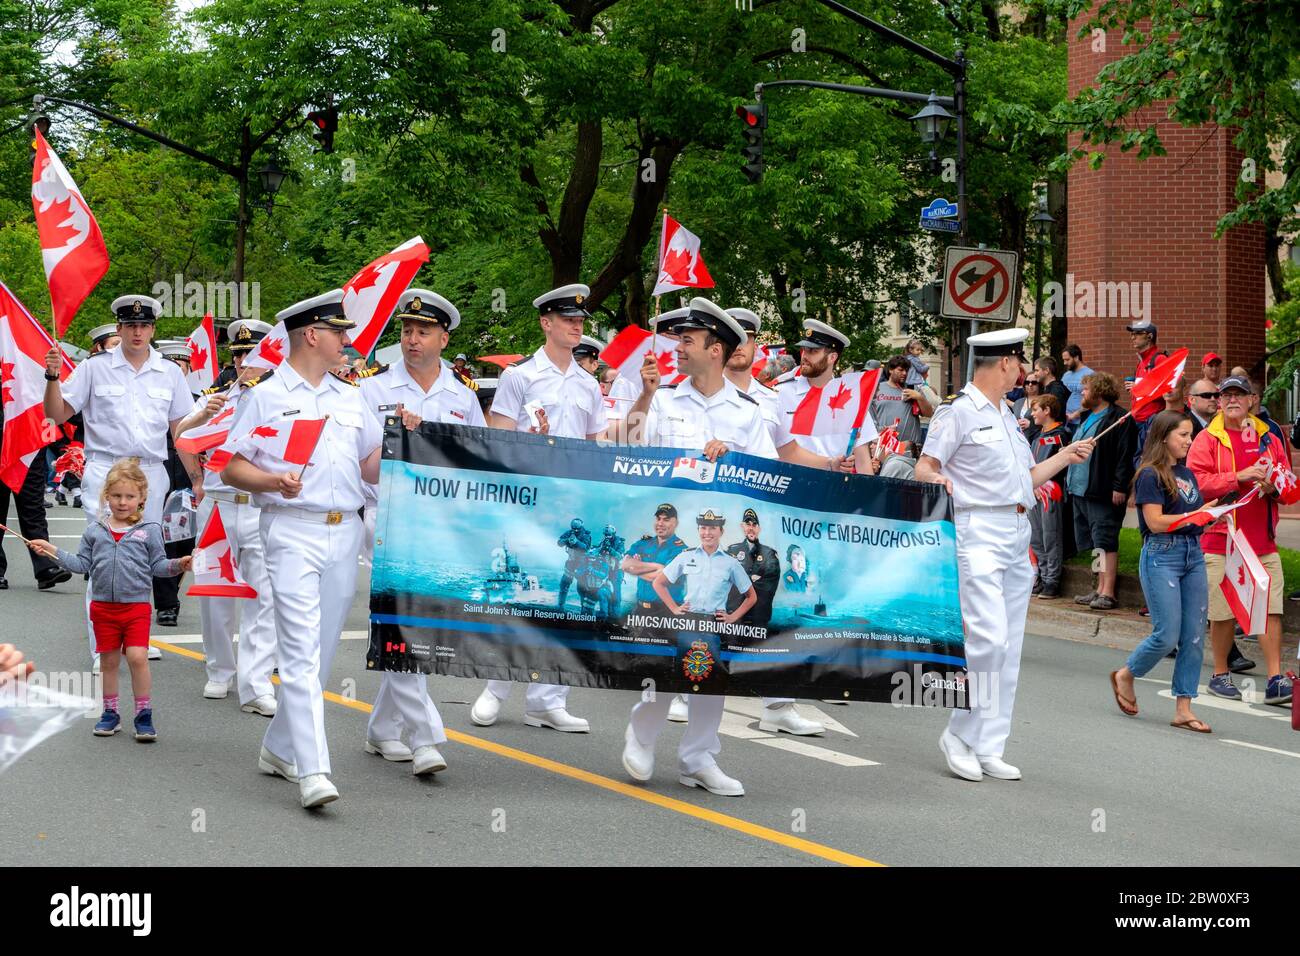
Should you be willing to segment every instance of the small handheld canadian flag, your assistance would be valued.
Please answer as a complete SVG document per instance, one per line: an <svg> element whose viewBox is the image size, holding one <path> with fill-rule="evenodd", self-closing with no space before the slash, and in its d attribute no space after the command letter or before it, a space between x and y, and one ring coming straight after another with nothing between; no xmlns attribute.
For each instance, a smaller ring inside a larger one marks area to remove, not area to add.
<svg viewBox="0 0 1300 956"><path fill-rule="evenodd" d="M207 423L188 430L174 440L178 451L197 455L223 444L228 436L232 418L236 410L236 405L228 404Z"/></svg>
<svg viewBox="0 0 1300 956"><path fill-rule="evenodd" d="M277 323L267 335L258 343L258 348L249 354L244 361L244 369L273 369L282 363L288 351L288 333L283 321Z"/></svg>
<svg viewBox="0 0 1300 956"><path fill-rule="evenodd" d="M211 313L206 313L199 327L189 335L187 341L190 351L190 362L191 370L186 376L186 381L192 392L200 392L213 386L220 371L217 353L214 319Z"/></svg>
<svg viewBox="0 0 1300 956"><path fill-rule="evenodd" d="M251 438L258 440L269 454L288 463L307 466L330 416L319 419L297 419L256 426L248 433Z"/></svg>
<svg viewBox="0 0 1300 956"><path fill-rule="evenodd" d="M666 292L686 288L711 288L715 285L700 254L700 239L664 212L659 255L659 272L657 282L652 294L658 296Z"/></svg>
<svg viewBox="0 0 1300 956"><path fill-rule="evenodd" d="M226 533L219 508L214 508L192 554L192 570L195 576L195 582L186 592L187 596L242 598L255 598L258 592L242 578L233 556L231 544Z"/></svg>

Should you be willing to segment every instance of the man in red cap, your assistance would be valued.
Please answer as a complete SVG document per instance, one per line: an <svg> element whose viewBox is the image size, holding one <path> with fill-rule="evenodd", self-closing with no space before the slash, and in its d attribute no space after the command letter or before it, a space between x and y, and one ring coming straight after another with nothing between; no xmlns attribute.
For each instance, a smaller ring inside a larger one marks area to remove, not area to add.
<svg viewBox="0 0 1300 956"><path fill-rule="evenodd" d="M1203 378L1207 379L1214 383L1216 387L1220 384L1224 376L1223 369L1223 359L1211 350L1205 354L1202 360L1202 366Z"/></svg>

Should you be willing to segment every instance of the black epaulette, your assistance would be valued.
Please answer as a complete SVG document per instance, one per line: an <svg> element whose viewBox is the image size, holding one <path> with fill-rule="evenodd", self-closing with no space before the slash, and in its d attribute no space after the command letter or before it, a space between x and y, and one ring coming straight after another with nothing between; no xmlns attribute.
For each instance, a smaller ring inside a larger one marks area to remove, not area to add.
<svg viewBox="0 0 1300 956"><path fill-rule="evenodd" d="M957 398L961 397L961 393L948 395L940 404L940 407L951 405Z"/></svg>
<svg viewBox="0 0 1300 956"><path fill-rule="evenodd" d="M662 383L659 387L661 389L675 389L678 385L678 383Z"/></svg>
<svg viewBox="0 0 1300 956"><path fill-rule="evenodd" d="M744 392L737 390L737 394L743 399L748 401L757 406L759 404L758 400L749 395Z"/></svg>
<svg viewBox="0 0 1300 956"><path fill-rule="evenodd" d="M332 369L328 373L338 380L353 387L359 387L359 382L348 374Z"/></svg>
<svg viewBox="0 0 1300 956"><path fill-rule="evenodd" d="M109 354L107 350L102 351L90 353L87 357L88 359L92 359L100 356Z"/></svg>
<svg viewBox="0 0 1300 956"><path fill-rule="evenodd" d="M454 368L454 365L451 369L453 376L469 389L476 392L479 387L476 381L470 376Z"/></svg>
<svg viewBox="0 0 1300 956"><path fill-rule="evenodd" d="M274 369L268 369L261 375L253 379L247 380L243 383L243 388L250 388L267 380L274 375Z"/></svg>
<svg viewBox="0 0 1300 956"><path fill-rule="evenodd" d="M674 537L672 544L676 545L680 545L684 546L684 542L682 539Z"/></svg>
<svg viewBox="0 0 1300 956"><path fill-rule="evenodd" d="M215 385L211 387L203 389L200 394L203 395L211 395L219 392L223 392L226 388Z"/></svg>

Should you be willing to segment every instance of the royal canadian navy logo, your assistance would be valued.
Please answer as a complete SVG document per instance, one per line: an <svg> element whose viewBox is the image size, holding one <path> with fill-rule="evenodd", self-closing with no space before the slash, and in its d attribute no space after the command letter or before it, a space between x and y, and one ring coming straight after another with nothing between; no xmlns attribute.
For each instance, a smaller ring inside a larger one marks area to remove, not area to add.
<svg viewBox="0 0 1300 956"><path fill-rule="evenodd" d="M692 681L702 681L710 677L714 664L714 659L705 641L694 641L690 650L684 657L682 664L685 676Z"/></svg>
<svg viewBox="0 0 1300 956"><path fill-rule="evenodd" d="M423 306L422 299L418 296L413 298L411 302L411 306L414 311L418 311L422 310Z"/></svg>

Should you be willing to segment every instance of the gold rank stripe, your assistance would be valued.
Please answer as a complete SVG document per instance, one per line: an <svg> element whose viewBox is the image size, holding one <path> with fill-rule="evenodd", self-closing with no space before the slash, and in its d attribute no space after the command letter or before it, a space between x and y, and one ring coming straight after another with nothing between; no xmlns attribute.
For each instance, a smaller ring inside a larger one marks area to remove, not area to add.
<svg viewBox="0 0 1300 956"><path fill-rule="evenodd" d="M856 867L879 867L885 865L866 858L789 834L736 817L673 798L515 748L446 728L445 732L450 740L509 759L514 760L633 799L744 834L748 836L839 864ZM326 691L324 699L367 715L373 710L373 705ZM200 662L205 660L204 654L151 637L151 644L165 651ZM278 675L271 679L278 684Z"/></svg>

